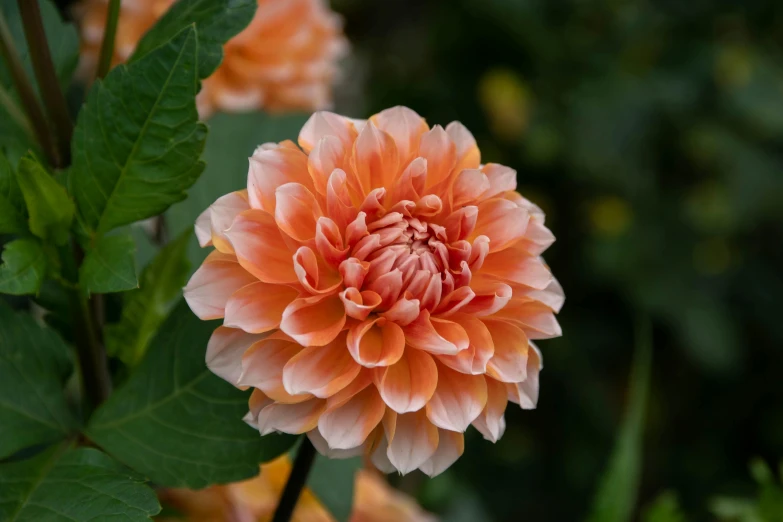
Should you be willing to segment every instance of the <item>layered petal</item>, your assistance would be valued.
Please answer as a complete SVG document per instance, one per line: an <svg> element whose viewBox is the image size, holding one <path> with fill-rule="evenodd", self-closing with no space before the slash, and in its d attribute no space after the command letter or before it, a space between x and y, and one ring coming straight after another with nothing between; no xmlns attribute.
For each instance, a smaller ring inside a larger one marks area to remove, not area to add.
<svg viewBox="0 0 783 522"><path fill-rule="evenodd" d="M283 370L283 384L286 391L292 395L308 393L320 398L328 398L351 383L358 374L361 368L351 357L345 348L345 335L343 334L325 346L312 346L303 349L288 361Z"/></svg>
<svg viewBox="0 0 783 522"><path fill-rule="evenodd" d="M232 294L241 288L256 281L255 277L238 264L234 256L213 251L190 279L183 291L185 299L193 312L202 320L210 320L224 317L226 306Z"/></svg>
<svg viewBox="0 0 783 522"><path fill-rule="evenodd" d="M400 413L412 412L422 409L432 396L437 386L438 374L436 365L431 356L424 352L406 347L405 352L397 362L389 366L376 368L374 377L376 385L385 403L394 411Z"/></svg>
<svg viewBox="0 0 783 522"><path fill-rule="evenodd" d="M297 277L293 266L292 253L281 234L273 216L261 210L252 209L241 213L237 216L227 234L234 247L238 261L247 271L263 282L279 284L297 282Z"/></svg>
<svg viewBox="0 0 783 522"><path fill-rule="evenodd" d="M436 389L426 407L427 416L432 423L442 429L458 432L464 432L471 423L475 420L485 407L487 399L487 391L484 377L480 375L468 375L454 370L442 364L437 364L438 380Z"/></svg>
<svg viewBox="0 0 783 522"><path fill-rule="evenodd" d="M241 329L247 332L256 333L266 332L277 328L282 318L283 311L292 301L298 297L299 292L291 287L280 285L275 285L256 281L240 288L231 295L226 303L224 325Z"/></svg>
<svg viewBox="0 0 783 522"><path fill-rule="evenodd" d="M346 321L345 310L339 296L333 295L321 295L296 299L284 310L280 326L281 330L304 346L323 346L333 341L342 329Z"/></svg>

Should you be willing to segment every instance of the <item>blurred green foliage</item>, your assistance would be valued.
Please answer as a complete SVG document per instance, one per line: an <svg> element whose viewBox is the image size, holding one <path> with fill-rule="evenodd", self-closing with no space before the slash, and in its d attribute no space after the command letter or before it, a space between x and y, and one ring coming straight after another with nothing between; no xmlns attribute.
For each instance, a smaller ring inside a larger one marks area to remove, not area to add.
<svg viewBox="0 0 783 522"><path fill-rule="evenodd" d="M506 436L494 446L477 436L468 437L465 456L446 474L428 482L405 476L399 486L420 493L427 508L446 514L458 503L472 506L471 519L565 521L584 519L621 422L631 359L632 322L636 310L650 314L655 326L655 354L638 506L650 505L662 490L676 491L683 516L692 521L712 520L707 501L715 495L746 491L746 462L757 455L776 462L783 454L782 320L783 258L783 4L761 0L452 0L398 0L394 2L331 0L343 17L352 48L335 109L358 118L399 103L413 108L433 124L459 119L476 135L484 159L516 167L521 192L543 207L558 242L544 255L565 288L567 300L561 316L564 338L541 343L545 360L539 409L531 413L508 409Z"/></svg>

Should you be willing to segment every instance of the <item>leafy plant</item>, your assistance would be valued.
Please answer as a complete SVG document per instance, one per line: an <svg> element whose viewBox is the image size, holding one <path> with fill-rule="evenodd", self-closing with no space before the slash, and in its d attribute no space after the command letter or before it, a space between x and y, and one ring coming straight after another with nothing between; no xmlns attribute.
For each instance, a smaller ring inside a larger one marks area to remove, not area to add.
<svg viewBox="0 0 783 522"><path fill-rule="evenodd" d="M223 44L252 20L256 0L179 0L142 39L132 59L95 81L73 115L64 102L78 58L77 33L49 0L3 1L0 5L0 238L0 292L15 297L0 301L0 519L16 522L50 520L148 520L161 510L152 485L198 488L256 476L261 463L283 454L296 442L296 437L277 435L262 437L242 421L249 393L236 389L208 371L204 363L206 344L215 325L197 320L179 296L189 271L188 248L193 234L188 230L166 245L159 241L139 275L138 249L150 246L138 240L138 222L164 214L172 205L183 200L206 166L201 157L207 142L207 126L199 120L196 103L201 81L221 63ZM337 463L323 460L313 473L314 489L321 490L340 519L348 515L351 499L350 485L357 461ZM342 476L350 488L331 495L329 483ZM105 52L111 53L113 36L109 30Z"/></svg>

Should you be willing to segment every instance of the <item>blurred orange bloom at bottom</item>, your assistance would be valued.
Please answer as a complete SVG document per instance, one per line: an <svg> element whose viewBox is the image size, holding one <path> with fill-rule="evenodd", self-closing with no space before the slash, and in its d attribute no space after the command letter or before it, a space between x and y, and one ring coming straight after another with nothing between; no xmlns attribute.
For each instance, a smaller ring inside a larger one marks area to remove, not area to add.
<svg viewBox="0 0 783 522"><path fill-rule="evenodd" d="M291 464L286 455L261 466L260 475L246 481L211 487L199 491L186 489L165 489L158 493L165 511L175 510L178 514L155 517L158 522L267 522L271 520L291 469ZM353 511L349 522L435 522L435 517L422 510L413 499L389 486L382 476L371 470L360 470L356 476ZM293 513L292 522L335 522L333 518L309 489L305 488Z"/></svg>

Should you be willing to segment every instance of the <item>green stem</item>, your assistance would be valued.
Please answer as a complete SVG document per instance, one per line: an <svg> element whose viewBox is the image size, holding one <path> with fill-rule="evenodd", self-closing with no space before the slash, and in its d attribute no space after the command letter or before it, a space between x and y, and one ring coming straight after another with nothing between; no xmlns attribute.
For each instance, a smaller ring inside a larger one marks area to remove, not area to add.
<svg viewBox="0 0 783 522"><path fill-rule="evenodd" d="M46 109L53 122L62 166L68 166L70 162L70 146L73 129L73 124L70 117L65 99L54 67L41 17L39 4L37 0L18 0L18 4L33 67Z"/></svg>
<svg viewBox="0 0 783 522"><path fill-rule="evenodd" d="M34 138L34 132L29 121L23 112L18 107L10 93L1 86L0 87L0 106L2 106L10 118L14 120L19 127L29 136Z"/></svg>
<svg viewBox="0 0 783 522"><path fill-rule="evenodd" d="M100 55L96 77L102 79L107 74L110 69L115 47L115 40L121 4L121 0L111 0L108 8L105 26L104 36L101 47Z"/></svg>
<svg viewBox="0 0 783 522"><path fill-rule="evenodd" d="M108 369L106 355L101 343L100 332L100 325L96 323L97 307L101 307L102 301L96 300L95 295L91 301L87 299L81 289L77 288L69 292L70 296L77 354L82 375L82 382L84 389L84 396L87 403L88 413L105 401L111 392L111 379ZM64 271L69 279L73 281L78 281L78 266L84 258L84 251L74 242L72 252L64 251L61 255Z"/></svg>
<svg viewBox="0 0 783 522"><path fill-rule="evenodd" d="M305 485L316 456L316 451L310 440L304 436L298 451L292 469L273 517L272 522L288 522L290 521L299 498Z"/></svg>
<svg viewBox="0 0 783 522"><path fill-rule="evenodd" d="M20 100L32 126L37 139L50 164L60 167L60 160L49 130L45 116L36 96L31 83L25 72L4 17L0 11L0 54L7 65L15 88L19 96Z"/></svg>

